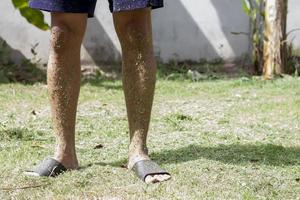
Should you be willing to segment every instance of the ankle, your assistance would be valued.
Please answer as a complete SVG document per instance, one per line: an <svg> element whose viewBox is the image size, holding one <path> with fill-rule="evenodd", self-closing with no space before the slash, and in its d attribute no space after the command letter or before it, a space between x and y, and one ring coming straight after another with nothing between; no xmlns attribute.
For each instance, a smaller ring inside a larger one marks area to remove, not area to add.
<svg viewBox="0 0 300 200"><path fill-rule="evenodd" d="M128 169L131 169L134 165L136 163L143 160L150 160L149 156L148 155L148 150L145 146L145 148L134 148L129 150L128 161Z"/></svg>
<svg viewBox="0 0 300 200"><path fill-rule="evenodd" d="M68 144L60 142L58 142L56 146L56 150L55 148L57 154L73 155L77 154L76 153L75 144Z"/></svg>
<svg viewBox="0 0 300 200"><path fill-rule="evenodd" d="M148 148L146 146L142 146L130 145L129 148L129 155L137 155L141 154L144 155L148 155Z"/></svg>
<svg viewBox="0 0 300 200"><path fill-rule="evenodd" d="M76 152L75 148L61 148L63 147L58 145L55 152L54 158L61 163L68 169L74 169L78 168L78 162L76 154Z"/></svg>
<svg viewBox="0 0 300 200"><path fill-rule="evenodd" d="M58 161L68 169L77 169L78 167L78 162L76 154L66 154L56 153L54 157L57 161Z"/></svg>

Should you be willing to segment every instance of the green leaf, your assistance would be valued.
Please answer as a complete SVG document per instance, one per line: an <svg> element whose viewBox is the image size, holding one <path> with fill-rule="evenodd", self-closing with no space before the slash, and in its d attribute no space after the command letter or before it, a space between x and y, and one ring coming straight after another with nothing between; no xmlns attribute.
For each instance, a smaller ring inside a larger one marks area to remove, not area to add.
<svg viewBox="0 0 300 200"><path fill-rule="evenodd" d="M28 0L12 0L13 4L16 9L25 8L23 7L28 7Z"/></svg>
<svg viewBox="0 0 300 200"><path fill-rule="evenodd" d="M249 3L248 0L243 0L242 2L242 6L245 13L249 16L251 15L251 8Z"/></svg>
<svg viewBox="0 0 300 200"><path fill-rule="evenodd" d="M35 10L32 9L28 7L23 7L25 8L21 8L20 11L21 15L26 18L28 22L34 25L42 30L47 30L49 29L49 25L44 22L44 16L42 12Z"/></svg>
<svg viewBox="0 0 300 200"><path fill-rule="evenodd" d="M29 8L28 4L28 0L12 0L12 2L15 8L19 10L21 14L28 22L32 24L38 28L42 30L47 30L49 29L49 25L44 21L44 16L42 12L41 11Z"/></svg>

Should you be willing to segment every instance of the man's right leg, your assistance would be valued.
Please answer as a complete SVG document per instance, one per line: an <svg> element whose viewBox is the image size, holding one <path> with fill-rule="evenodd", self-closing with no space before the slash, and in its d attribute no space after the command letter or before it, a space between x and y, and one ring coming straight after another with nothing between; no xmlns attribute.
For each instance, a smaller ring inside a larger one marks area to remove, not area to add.
<svg viewBox="0 0 300 200"><path fill-rule="evenodd" d="M77 105L80 87L80 53L81 45L86 27L87 19L87 14L76 14L57 12L53 12L51 15L51 29L50 52L48 64L47 77L48 89L53 125L54 132L56 136L57 144L54 158L50 158L46 159L37 166L36 169L25 172L27 175L40 176L55 176L69 169L70 170L78 168L78 164L75 147L75 126Z"/></svg>
<svg viewBox="0 0 300 200"><path fill-rule="evenodd" d="M52 21L51 28L51 41L50 52L47 75L48 89L51 108L52 117L54 132L56 134L57 144L56 150L54 158L68 169L74 169L78 168L78 163L75 148L75 126L77 105L80 87L80 49L86 27L87 19L87 14L57 13L52 13L51 16Z"/></svg>

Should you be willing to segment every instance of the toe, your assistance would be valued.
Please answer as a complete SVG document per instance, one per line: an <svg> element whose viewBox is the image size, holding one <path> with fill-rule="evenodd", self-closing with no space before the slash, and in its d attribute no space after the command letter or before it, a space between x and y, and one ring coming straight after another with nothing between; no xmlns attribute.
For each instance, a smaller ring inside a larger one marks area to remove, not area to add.
<svg viewBox="0 0 300 200"><path fill-rule="evenodd" d="M168 180L172 179L170 178L172 177L168 174L164 174L166 175L163 175L165 181Z"/></svg>
<svg viewBox="0 0 300 200"><path fill-rule="evenodd" d="M166 174L162 174L164 175L160 175L156 178L161 182L166 181L170 179L171 178L170 175Z"/></svg>
<svg viewBox="0 0 300 200"><path fill-rule="evenodd" d="M163 174L161 175L148 175L145 179L145 183L149 184L152 183L157 183L169 180L171 177L171 176L167 174Z"/></svg>
<svg viewBox="0 0 300 200"><path fill-rule="evenodd" d="M148 184L154 183L155 179L155 177L151 175L148 175L145 179L145 183Z"/></svg>

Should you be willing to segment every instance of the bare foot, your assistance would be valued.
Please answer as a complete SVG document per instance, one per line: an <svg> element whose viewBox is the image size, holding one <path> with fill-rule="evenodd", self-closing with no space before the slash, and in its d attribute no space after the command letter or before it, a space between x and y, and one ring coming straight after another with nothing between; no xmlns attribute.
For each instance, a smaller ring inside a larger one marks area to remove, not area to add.
<svg viewBox="0 0 300 200"><path fill-rule="evenodd" d="M171 175L167 174L169 173L164 174L160 173L156 174L151 173L151 175L147 175L145 178L141 177L146 184L151 184L163 182L171 179ZM149 161L151 160L147 154L139 152L141 153L131 154L130 158L129 156L128 169L130 169L130 170L134 168L135 164L141 161ZM155 167L153 168L157 168L158 172L159 171L161 170L158 165L157 166L155 162ZM138 169L133 169L136 170L140 170ZM142 168L144 168L143 166Z"/></svg>
<svg viewBox="0 0 300 200"><path fill-rule="evenodd" d="M55 156L56 157L52 157L56 160L62 164L66 169L71 170L75 170L79 168L79 165L77 159L71 158L63 158Z"/></svg>
<svg viewBox="0 0 300 200"><path fill-rule="evenodd" d="M59 162L66 168L69 170L74 170L78 169L79 166L77 158L75 151L75 150L66 151L62 151L58 149L57 149L54 157L53 158Z"/></svg>
<svg viewBox="0 0 300 200"><path fill-rule="evenodd" d="M171 176L168 174L161 174L163 175L159 174L161 175L148 175L145 179L145 183L150 184L152 184L166 181L171 179Z"/></svg>

